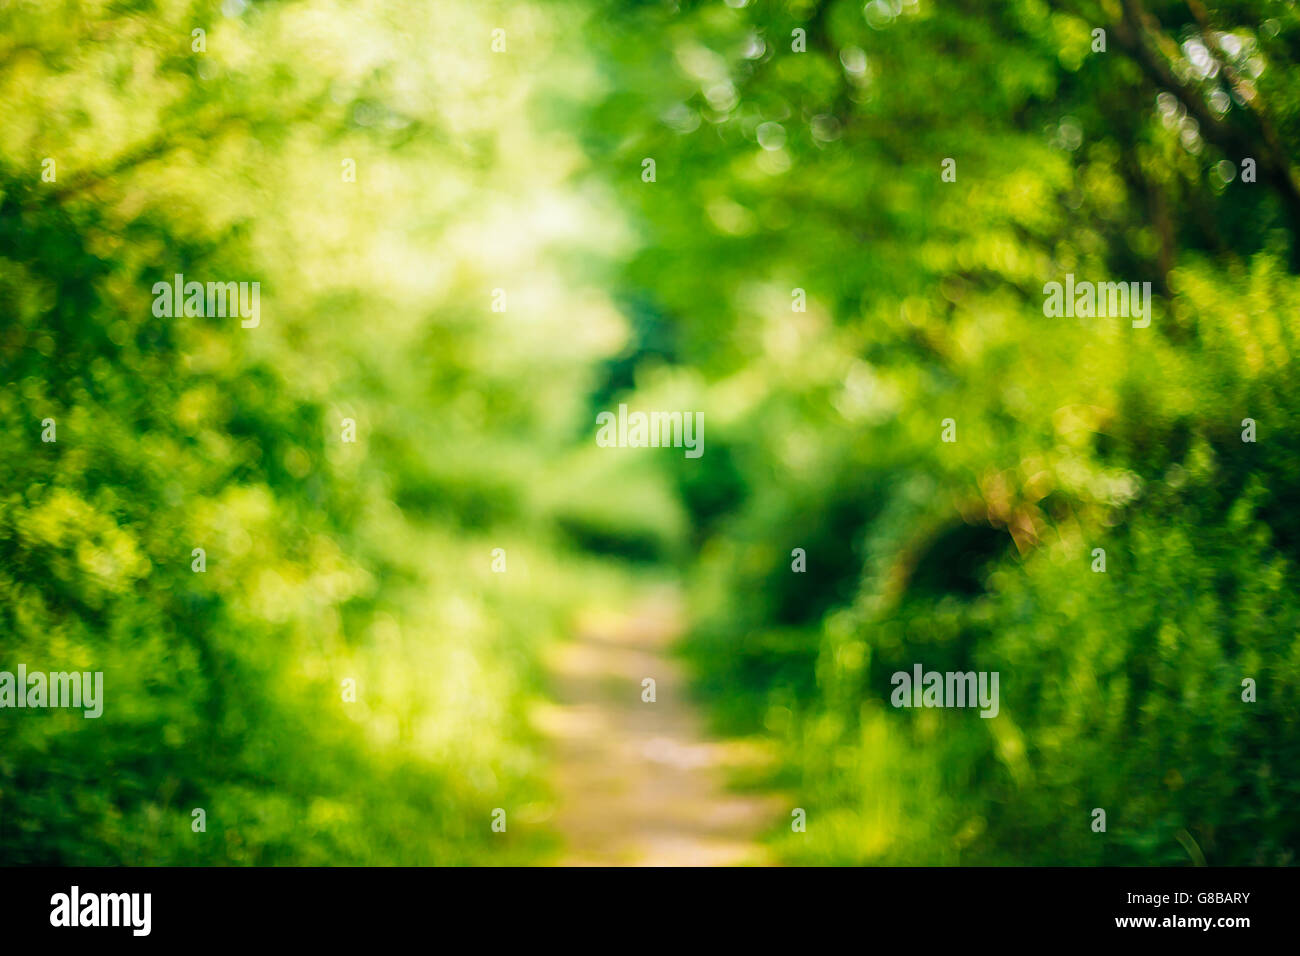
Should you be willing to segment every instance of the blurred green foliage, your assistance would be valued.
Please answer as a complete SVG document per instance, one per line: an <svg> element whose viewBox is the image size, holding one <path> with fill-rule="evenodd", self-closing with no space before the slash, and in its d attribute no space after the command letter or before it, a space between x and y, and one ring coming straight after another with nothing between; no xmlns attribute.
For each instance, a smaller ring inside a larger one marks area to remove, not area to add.
<svg viewBox="0 0 1300 956"><path fill-rule="evenodd" d="M0 12L0 382L0 669L104 671L105 713L5 711L0 724L0 864L528 863L549 850L549 802L526 709L541 693L535 653L604 571L576 554L559 561L563 526L610 505L580 488L589 467L567 463L586 431L592 362L616 353L624 330L615 310L571 269L586 248L612 241L594 208L565 185L577 150L542 134L531 116L543 81L573 83L554 19L520 4L228 3L7 4ZM150 289L178 272L192 280L261 282L261 326L246 330L235 318L155 318ZM489 36L504 26L518 54L493 57ZM490 831L493 808L509 808L506 833ZM509 288L508 313L490 309L498 286ZM193 548L206 549L207 573L191 571ZM206 810L207 833L191 831L192 809ZM492 573L494 548L504 549L508 574ZM57 443L40 440L45 418L56 420ZM345 418L356 420L356 444L341 441ZM357 681L357 703L341 699L346 678ZM205 51L194 50L193 29L206 29ZM42 180L43 158L54 159L54 181Z"/></svg>
<svg viewBox="0 0 1300 956"><path fill-rule="evenodd" d="M1300 404L1295 383L1297 190L1289 161L1300 141L1300 18L1290 3L852 2L624 4L592 40L612 81L583 126L589 153L610 167L641 244L619 278L618 296L641 303L632 339L672 328L670 350L647 350L638 386L647 405L671 383L708 414L711 447L697 469L672 464L700 541L689 572L698 620L689 653L724 728L771 733L786 743L781 783L808 812L808 832L777 837L788 859L802 863L1173 864L1193 862L1192 843L1212 865L1293 863L1300 829L1297 476L1300 472ZM928 669L1000 671L1001 716L988 721L967 710L893 710L889 675L919 662ZM1094 281L1152 281L1157 301L1150 329L1122 319L1045 318L1042 286L1070 274ZM792 549L807 550L807 573L792 573ZM1094 807L1108 813L1106 834L1091 832ZM1243 678L1258 682L1258 702L1242 702ZM643 157L656 159L656 182L638 176ZM1242 442L1244 418L1257 421L1258 443ZM1257 160L1258 182L1242 182L1244 158ZM1093 548L1106 549L1106 574L1092 572ZM939 440L946 418L956 420L957 443ZM1096 27L1107 30L1106 52L1092 51ZM793 311L794 289L806 291L807 312ZM956 160L956 181L940 177L945 158Z"/></svg>
<svg viewBox="0 0 1300 956"><path fill-rule="evenodd" d="M552 851L545 763L527 713L546 691L537 656L593 594L619 594L639 572L674 565L686 576L697 623L686 647L719 725L781 742L777 785L808 811L808 833L773 835L784 858L798 863L1153 864L1293 863L1297 838L1300 396L1294 383L1300 202L1289 160L1300 136L1299 16L1288 2L814 0L662 3L161 2L7 4L0 16L0 668L104 670L104 717L55 710L0 716L0 864L535 863ZM616 403L706 413L704 458L594 447L593 414ZM919 662L929 669L999 671L1001 714L889 708L890 674ZM1064 277L1154 283L1155 320L1045 318L1042 287ZM153 317L151 285L176 273L201 281L260 281L263 320ZM493 808L510 808L507 834L490 832ZM1092 807L1108 811L1108 833L1091 832ZM510 573L492 573L492 549L504 548ZM506 30L508 56L490 51L495 28ZM1242 679L1258 682L1258 702L1242 703Z"/></svg>

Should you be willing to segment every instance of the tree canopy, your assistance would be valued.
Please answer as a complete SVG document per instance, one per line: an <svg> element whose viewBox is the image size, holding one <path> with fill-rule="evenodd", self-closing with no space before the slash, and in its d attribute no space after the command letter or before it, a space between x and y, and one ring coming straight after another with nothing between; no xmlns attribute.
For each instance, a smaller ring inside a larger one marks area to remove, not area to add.
<svg viewBox="0 0 1300 956"><path fill-rule="evenodd" d="M528 713L549 692L538 661L592 594L667 573L684 582L694 624L684 649L718 728L776 742L775 786L809 811L807 833L776 821L775 848L791 863L1290 864L1297 840L1300 413L1293 357L1300 303L1300 185L1292 162L1300 136L1300 13L1282 0L874 0L585 3L126 0L0 8L0 667L104 672L104 713L0 711L0 862L11 864L536 863L554 849L547 758ZM703 413L703 457L598 447L595 415L618 406ZM913 668L1000 673L1000 714L891 707L890 675ZM260 284L260 318L156 313L153 288L174 278ZM1069 281L1151 284L1149 325L1122 315L1048 315L1046 287ZM519 824L495 834L489 815L503 806Z"/></svg>

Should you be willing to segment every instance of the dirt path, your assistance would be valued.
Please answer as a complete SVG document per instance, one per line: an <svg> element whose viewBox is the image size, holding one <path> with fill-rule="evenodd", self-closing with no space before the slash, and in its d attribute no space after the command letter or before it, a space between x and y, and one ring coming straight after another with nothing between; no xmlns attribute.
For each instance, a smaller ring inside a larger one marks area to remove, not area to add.
<svg viewBox="0 0 1300 956"><path fill-rule="evenodd" d="M782 812L775 798L733 794L724 787L728 768L760 758L751 747L704 738L703 721L688 699L683 673L668 651L681 631L680 599L675 591L664 589L627 614L590 612L579 621L575 639L558 647L549 663L558 702L539 713L538 723L555 744L556 787L560 803L556 823L568 846L562 865L763 865L771 862L756 839ZM655 679L655 702L642 702L644 678Z"/></svg>

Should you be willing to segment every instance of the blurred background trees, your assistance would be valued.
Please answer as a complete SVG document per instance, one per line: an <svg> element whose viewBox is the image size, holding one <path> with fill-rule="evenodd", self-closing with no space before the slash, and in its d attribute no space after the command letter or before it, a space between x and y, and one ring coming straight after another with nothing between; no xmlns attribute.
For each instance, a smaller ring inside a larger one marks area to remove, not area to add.
<svg viewBox="0 0 1300 956"><path fill-rule="evenodd" d="M78 712L6 713L0 757L0 861L7 863L478 863L532 860L544 849L545 788L525 709L539 688L533 650L563 623L579 587L600 571L551 560L549 513L567 502L563 449L585 436L585 368L617 347L622 327L613 308L568 265L581 249L611 241L598 209L564 184L578 153L529 119L541 81L573 67L551 61L559 25L520 4L227 3L10 4L0 14L0 305L0 410L5 442L0 486L0 666L105 671L105 716L88 721ZM244 330L237 318L155 318L150 288L178 272L195 281L260 281L261 326ZM506 28L511 56L491 53L491 30ZM506 834L489 830L494 807L510 808ZM57 420L57 444L41 442L42 419ZM192 808L206 809L207 833L191 832ZM192 571L192 549L206 549L206 573ZM41 181L43 158L55 159L55 182ZM343 442L344 419L356 421L356 443ZM342 700L345 679L356 681L356 703ZM499 286L509 311L491 310ZM491 570L499 547L509 573Z"/></svg>
<svg viewBox="0 0 1300 956"><path fill-rule="evenodd" d="M1295 473L1300 462L1292 356L1296 329L1294 156L1300 93L1294 66L1300 23L1289 3L756 2L623 6L596 42L614 84L583 127L591 156L629 171L619 183L642 244L617 281L643 342L671 341L645 350L637 383L646 403L677 382L708 412L710 449L699 469L668 462L699 539L689 574L699 620L689 649L726 726L770 733L786 742L785 781L809 811L809 833L788 835L783 849L798 862L941 863L1289 863L1294 856L1297 783ZM888 676L917 662L930 669L1000 671L1002 715L982 721L967 711L893 711ZM1157 297L1153 326L1135 330L1126 319L1045 319L1042 286L1070 274L1094 281L1152 281ZM644 184L632 173L643 156L657 159L657 183ZM792 573L792 548L807 550L807 574ZM1106 835L1090 831L1094 807L1108 812ZM1259 682L1258 702L1242 703L1243 678ZM1247 417L1261 428L1257 444L1241 440ZM941 443L941 422L952 418L958 441ZM1106 550L1106 573L1092 572L1095 548Z"/></svg>
<svg viewBox="0 0 1300 956"><path fill-rule="evenodd" d="M545 758L525 715L545 690L536 657L591 593L670 568L686 581L696 623L687 646L703 697L725 730L771 736L782 748L778 785L809 811L808 833L777 837L787 860L832 863L1292 863L1296 840L1298 487L1295 343L1299 17L1289 3L1041 2L390 3L164 2L0 9L0 422L0 667L105 670L107 702L99 721L61 710L4 718L0 763L0 861L8 863L439 863L540 861L550 849ZM706 413L704 458L595 448L594 415L617 403ZM1001 672L1001 715L889 708L889 674L914 664ZM150 287L178 272L198 281L261 281L263 322L152 316ZM1068 273L1093 281L1153 282L1154 321L1045 318L1042 287ZM525 825L490 832L493 807ZM1108 833L1091 832L1092 808L1107 809ZM42 419L57 420L58 443L41 442ZM191 832L194 807L206 808L208 833Z"/></svg>

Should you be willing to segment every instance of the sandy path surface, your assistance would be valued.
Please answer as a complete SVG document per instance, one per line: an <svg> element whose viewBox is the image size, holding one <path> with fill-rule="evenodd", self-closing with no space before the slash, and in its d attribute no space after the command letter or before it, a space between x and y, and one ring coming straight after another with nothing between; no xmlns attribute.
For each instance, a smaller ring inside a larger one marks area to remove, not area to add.
<svg viewBox="0 0 1300 956"><path fill-rule="evenodd" d="M706 739L703 720L688 697L683 673L669 652L681 629L680 599L674 590L662 590L628 613L591 612L580 618L574 639L558 646L548 662L556 702L539 712L537 722L555 746L555 785L559 802L556 824L567 845L562 865L763 865L771 863L757 837L783 813L777 798L731 793L726 788L727 769L762 758L760 754L737 743ZM642 701L644 678L655 680L655 702Z"/></svg>

